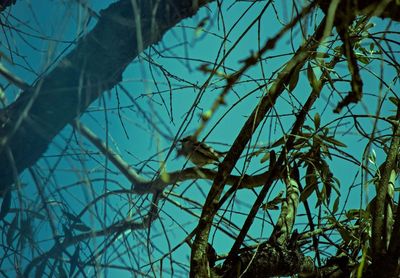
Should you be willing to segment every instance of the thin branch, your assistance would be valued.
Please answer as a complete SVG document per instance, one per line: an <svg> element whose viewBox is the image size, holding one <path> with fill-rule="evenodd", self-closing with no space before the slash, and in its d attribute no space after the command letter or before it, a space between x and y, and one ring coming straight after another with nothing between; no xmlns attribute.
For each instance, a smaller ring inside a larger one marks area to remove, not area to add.
<svg viewBox="0 0 400 278"><path fill-rule="evenodd" d="M198 226L198 231L193 245L191 257L191 275L198 277L207 277L208 273L208 266L206 252L208 237L218 202L223 190L226 180L251 137L253 133L257 128L268 112L273 106L277 99L286 87L296 66L304 64L311 52L317 48L319 41L323 35L324 19L315 34L315 35L308 40L297 52L291 61L285 67L278 76L280 77L272 84L268 94L263 97L247 120L225 158L219 166L218 173L215 179L205 202L200 220ZM260 57L269 49L274 46L274 42L268 40L262 49L255 56ZM297 21L309 11L315 2L303 10L300 16L296 17ZM231 80L232 84L228 83L230 87L238 80L240 76L236 76ZM255 63L258 59L252 60L248 63ZM249 67L246 62L245 68ZM238 72L244 72L242 69Z"/></svg>

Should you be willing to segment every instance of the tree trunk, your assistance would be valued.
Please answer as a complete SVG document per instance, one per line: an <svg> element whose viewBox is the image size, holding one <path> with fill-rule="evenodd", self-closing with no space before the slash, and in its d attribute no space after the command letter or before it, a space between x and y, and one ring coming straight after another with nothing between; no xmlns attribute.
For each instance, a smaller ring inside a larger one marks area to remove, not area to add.
<svg viewBox="0 0 400 278"><path fill-rule="evenodd" d="M165 32L183 19L194 15L200 7L213 0L164 0L155 5L155 1L145 0L136 0L136 9L132 5L135 1L129 0L120 0L103 10L96 26L84 37L78 41L76 48L63 58L60 62L50 73L33 85L31 89L23 92L19 98L5 109L0 111L0 193L8 189L18 175L25 169L33 165L44 153L52 139L69 123L84 112L90 104L100 96L105 91L110 89L121 81L122 73L130 62L142 51L149 46L160 41Z"/></svg>

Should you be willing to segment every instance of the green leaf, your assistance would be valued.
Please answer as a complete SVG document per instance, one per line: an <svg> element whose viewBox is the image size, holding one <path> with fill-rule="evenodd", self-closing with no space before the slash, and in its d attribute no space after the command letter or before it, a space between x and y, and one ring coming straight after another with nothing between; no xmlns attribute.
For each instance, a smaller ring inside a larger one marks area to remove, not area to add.
<svg viewBox="0 0 400 278"><path fill-rule="evenodd" d="M197 37L201 35L205 26L209 20L209 17L207 16L201 20L198 24L195 29L195 36Z"/></svg>
<svg viewBox="0 0 400 278"><path fill-rule="evenodd" d="M400 101L398 97L389 97L389 99L395 106L399 106L400 105Z"/></svg>
<svg viewBox="0 0 400 278"><path fill-rule="evenodd" d="M330 187L327 187L325 183L322 184L324 185L321 190L321 195L320 200L321 200L323 204L327 205L329 204L330 192L331 192Z"/></svg>
<svg viewBox="0 0 400 278"><path fill-rule="evenodd" d="M352 239L352 235L351 235L350 231L349 231L345 228L340 226L339 225L338 230L344 242L347 243Z"/></svg>
<svg viewBox="0 0 400 278"><path fill-rule="evenodd" d="M335 48L333 50L337 53L342 53L343 49L342 46L338 45L340 46L333 47Z"/></svg>
<svg viewBox="0 0 400 278"><path fill-rule="evenodd" d="M315 208L320 207L323 202L323 201L325 197L324 198L324 193L319 191L319 190L317 187L315 191L317 196L317 201L315 205Z"/></svg>
<svg viewBox="0 0 400 278"><path fill-rule="evenodd" d="M313 69L310 63L308 63L307 71L307 75L309 82L311 86L314 91L319 92L321 89L321 81L317 79Z"/></svg>
<svg viewBox="0 0 400 278"><path fill-rule="evenodd" d="M282 137L281 138L274 142L271 146L271 148L274 148L281 145L285 143L285 139L286 138Z"/></svg>
<svg viewBox="0 0 400 278"><path fill-rule="evenodd" d="M314 116L314 121L315 129L318 130L320 126L320 117L319 113L316 113Z"/></svg>
<svg viewBox="0 0 400 278"><path fill-rule="evenodd" d="M309 141L308 138L299 138L294 142L293 149L297 150L308 146Z"/></svg>
<svg viewBox="0 0 400 278"><path fill-rule="evenodd" d="M332 136L328 136L320 135L323 140L339 147L347 147L347 145L337 140Z"/></svg>
<svg viewBox="0 0 400 278"><path fill-rule="evenodd" d="M368 57L361 55L355 55L357 56L357 60L366 65L370 63L370 59Z"/></svg>
<svg viewBox="0 0 400 278"><path fill-rule="evenodd" d="M372 44L371 42L369 48L371 52L372 52L375 46L375 45L372 41Z"/></svg>
<svg viewBox="0 0 400 278"><path fill-rule="evenodd" d="M337 211L339 206L339 202L340 200L339 195L335 200L333 206L332 212L334 215Z"/></svg>
<svg viewBox="0 0 400 278"><path fill-rule="evenodd" d="M163 182L168 183L170 181L170 177L167 171L165 171L165 167L163 167L161 171L161 173L160 177Z"/></svg>
<svg viewBox="0 0 400 278"><path fill-rule="evenodd" d="M375 24L371 22L369 22L369 23L365 25L364 30L367 30L375 26Z"/></svg>
<svg viewBox="0 0 400 278"><path fill-rule="evenodd" d="M263 163L269 160L270 156L270 152L266 152L262 158L260 159L260 163Z"/></svg>
<svg viewBox="0 0 400 278"><path fill-rule="evenodd" d="M282 197L284 193L283 189L274 199L264 204L263 204L262 208L265 210L278 210L279 208L279 206L278 205L284 201L284 198Z"/></svg>
<svg viewBox="0 0 400 278"><path fill-rule="evenodd" d="M312 86L313 87L312 83L313 84L315 84L316 77L311 65L311 63L308 63L307 70L307 77L309 81L309 82Z"/></svg>
<svg viewBox="0 0 400 278"><path fill-rule="evenodd" d="M332 159L328 145L322 142L321 141L320 147L324 155L325 156L327 156L331 161Z"/></svg>
<svg viewBox="0 0 400 278"><path fill-rule="evenodd" d="M376 164L376 153L374 149L373 148L368 158L369 162L373 164Z"/></svg>
<svg viewBox="0 0 400 278"><path fill-rule="evenodd" d="M299 78L299 74L301 69L301 65L297 65L291 74L289 84L289 92L292 92L297 85Z"/></svg>
<svg viewBox="0 0 400 278"><path fill-rule="evenodd" d="M302 202L306 201L311 194L312 194L315 189L315 184L308 184L310 185L306 185L306 186L302 191L300 195L300 202Z"/></svg>
<svg viewBox="0 0 400 278"><path fill-rule="evenodd" d="M308 164L306 172L306 176L305 178L306 182L306 186L302 191L300 195L300 201L303 202L308 199L308 198L313 192L317 187L318 183L316 176L316 172L314 168L311 164Z"/></svg>

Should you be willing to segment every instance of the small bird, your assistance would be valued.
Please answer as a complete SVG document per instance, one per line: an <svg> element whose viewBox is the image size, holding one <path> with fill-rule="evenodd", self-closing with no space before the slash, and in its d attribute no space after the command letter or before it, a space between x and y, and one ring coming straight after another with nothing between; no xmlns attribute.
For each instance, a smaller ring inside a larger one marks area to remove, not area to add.
<svg viewBox="0 0 400 278"><path fill-rule="evenodd" d="M187 158L198 167L201 167L208 164L219 164L219 158L223 157L226 153L216 151L212 148L206 144L198 141L194 136L188 136L180 140L182 147L178 152L178 155L183 155Z"/></svg>

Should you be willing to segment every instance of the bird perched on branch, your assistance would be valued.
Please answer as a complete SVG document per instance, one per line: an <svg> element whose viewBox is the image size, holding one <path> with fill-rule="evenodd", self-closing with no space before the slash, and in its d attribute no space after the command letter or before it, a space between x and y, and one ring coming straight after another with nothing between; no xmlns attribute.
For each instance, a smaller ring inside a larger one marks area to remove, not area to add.
<svg viewBox="0 0 400 278"><path fill-rule="evenodd" d="M215 165L219 163L219 158L223 157L226 153L217 151L212 148L206 144L197 140L194 136L188 136L180 140L182 148L178 151L178 155L183 155L187 158L198 167L202 167L208 164L215 164Z"/></svg>

